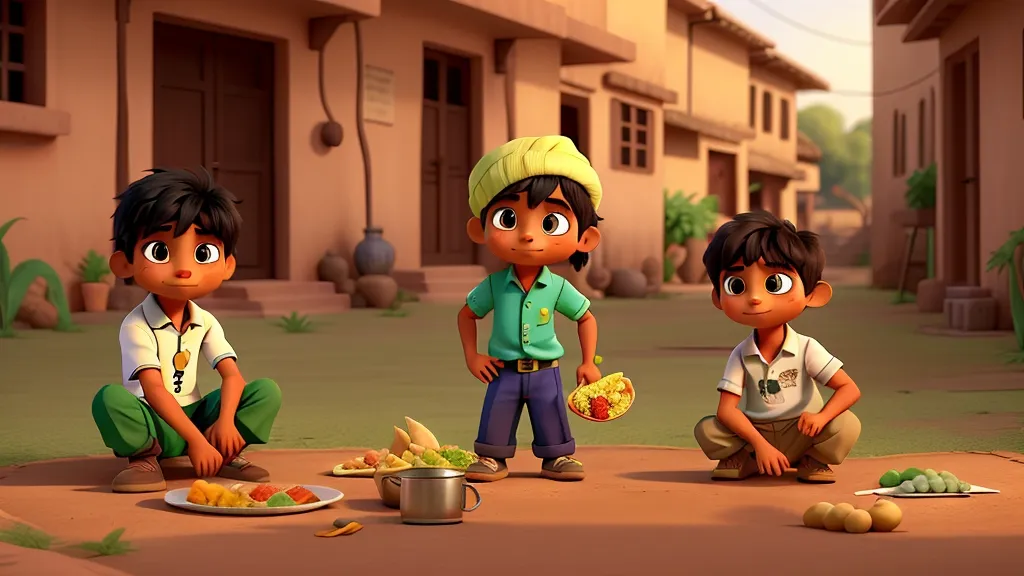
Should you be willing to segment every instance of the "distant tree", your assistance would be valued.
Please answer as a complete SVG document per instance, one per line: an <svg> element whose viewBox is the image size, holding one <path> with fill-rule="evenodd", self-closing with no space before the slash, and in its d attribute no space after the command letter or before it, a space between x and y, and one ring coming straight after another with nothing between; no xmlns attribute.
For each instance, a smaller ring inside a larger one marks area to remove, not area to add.
<svg viewBox="0 0 1024 576"><path fill-rule="evenodd" d="M849 130L845 130L845 122L841 113L833 107L823 104L816 104L798 111L798 129L808 136L822 151L822 158L820 162L821 194L823 203L827 206L848 206L848 203L832 194L833 186L840 186L854 196L863 199L870 197L871 147L871 119L865 119L858 122Z"/></svg>

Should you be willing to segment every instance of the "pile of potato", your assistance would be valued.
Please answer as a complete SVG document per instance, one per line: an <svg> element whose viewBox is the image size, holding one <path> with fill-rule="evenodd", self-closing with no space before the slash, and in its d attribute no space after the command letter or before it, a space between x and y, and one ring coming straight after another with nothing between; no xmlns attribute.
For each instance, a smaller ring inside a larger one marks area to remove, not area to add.
<svg viewBox="0 0 1024 576"><path fill-rule="evenodd" d="M889 500L879 498L872 507L866 510L862 509L855 509L851 504L843 503L834 505L827 502L820 502L810 507L803 515L803 522L806 527L836 531L844 531L855 534L862 534L870 531L881 532L891 532L902 522L902 511L896 504Z"/></svg>

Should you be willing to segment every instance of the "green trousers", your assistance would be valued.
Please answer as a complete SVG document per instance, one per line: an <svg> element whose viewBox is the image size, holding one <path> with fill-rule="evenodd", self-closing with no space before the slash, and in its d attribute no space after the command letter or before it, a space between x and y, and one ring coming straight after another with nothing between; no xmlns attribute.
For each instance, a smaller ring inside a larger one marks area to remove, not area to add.
<svg viewBox="0 0 1024 576"><path fill-rule="evenodd" d="M101 388L94 398L92 405L93 418L106 446L120 457L127 457L138 453L149 446L152 440L156 439L162 449L161 459L187 455L187 442L148 405L121 385L108 385ZM242 393L235 416L235 426L247 444L267 444L273 424L281 405L281 393L277 384L271 379L258 379L246 385ZM199 402L183 407L184 412L202 433L219 418L221 393L219 388L204 396Z"/></svg>

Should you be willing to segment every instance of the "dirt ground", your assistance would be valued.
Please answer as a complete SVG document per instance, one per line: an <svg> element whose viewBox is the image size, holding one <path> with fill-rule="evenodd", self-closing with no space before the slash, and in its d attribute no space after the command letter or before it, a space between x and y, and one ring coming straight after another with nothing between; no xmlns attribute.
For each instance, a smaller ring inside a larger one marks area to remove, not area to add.
<svg viewBox="0 0 1024 576"><path fill-rule="evenodd" d="M696 450L650 447L586 447L577 456L587 464L589 477L582 483L557 483L535 478L540 463L526 452L511 461L512 476L503 482L480 486L484 503L460 525L429 527L401 525L398 513L381 506L371 479L332 478L325 471L353 455L353 451L264 451L254 456L274 474L274 481L320 484L342 489L346 498L328 509L300 515L264 518L231 518L186 513L165 507L161 494L123 495L109 493L108 482L122 463L110 457L59 460L0 469L0 509L40 527L65 541L95 540L114 528L127 527L126 537L139 551L94 562L135 575L158 576L186 571L192 575L311 573L321 569L360 570L407 568L421 574L445 574L468 567L495 575L588 573L597 576L621 576L677 567L677 573L733 573L739 561L764 574L789 574L800 565L835 575L940 571L1006 574L1022 560L1019 543L1024 536L1024 495L1011 487L1021 485L1024 456L1013 454L952 453L911 455L851 460L838 469L839 481L832 486L800 485L792 478L760 478L738 483L712 483L708 476L709 462ZM943 499L898 499L905 518L896 533L856 535L811 530L800 526L802 511L819 500L870 507L875 497L854 497L855 490L871 488L885 469L910 467L949 469L971 483L1003 490L1003 494ZM353 536L325 539L312 536L339 517L357 520L367 527ZM171 487L188 486L183 468L168 471Z"/></svg>

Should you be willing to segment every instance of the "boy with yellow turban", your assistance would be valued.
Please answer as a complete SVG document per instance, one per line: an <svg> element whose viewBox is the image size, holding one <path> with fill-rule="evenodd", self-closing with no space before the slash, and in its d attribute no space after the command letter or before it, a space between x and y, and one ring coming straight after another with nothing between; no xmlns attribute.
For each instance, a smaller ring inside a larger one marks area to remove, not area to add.
<svg viewBox="0 0 1024 576"><path fill-rule="evenodd" d="M503 145L483 157L469 175L469 201L473 216L467 223L467 233L474 242L485 246L510 267L490 275L470 292L457 320L467 366L472 374L487 385L475 451L481 458L466 471L470 481L497 481L509 475L506 460L516 453L516 432L524 405L528 409L534 433L533 453L542 460L541 476L555 480L583 480L584 466L574 458L575 442L570 431L558 362L565 351L556 338L553 315L557 312L577 323L583 359L576 372L577 383L592 383L602 377L594 361L597 342L597 323L590 309L590 301L565 279L551 272L547 266L567 261L580 271L600 241L597 210L603 195L599 178L590 164L569 139L561 136L519 138ZM494 319L487 355L477 352L477 321L493 311Z"/></svg>

